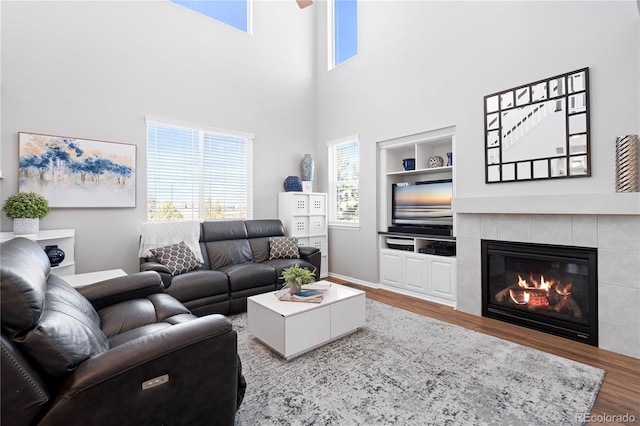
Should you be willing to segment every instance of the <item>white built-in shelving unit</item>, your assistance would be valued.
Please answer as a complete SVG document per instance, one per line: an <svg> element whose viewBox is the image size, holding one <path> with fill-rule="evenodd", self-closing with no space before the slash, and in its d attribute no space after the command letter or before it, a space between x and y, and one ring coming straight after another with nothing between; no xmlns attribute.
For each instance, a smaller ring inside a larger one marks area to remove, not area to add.
<svg viewBox="0 0 640 426"><path fill-rule="evenodd" d="M455 126L389 140L378 143L379 159L379 238L379 279L381 287L451 306L456 305L456 256L444 256L427 253L434 244L441 244L455 247L455 237L387 232L392 224L391 209L391 188L394 183L452 179L455 196ZM441 156L445 162L444 166L430 168L428 161L431 156ZM415 158L415 170L404 170L402 161L407 158ZM447 155L453 152L453 165L446 165Z"/></svg>

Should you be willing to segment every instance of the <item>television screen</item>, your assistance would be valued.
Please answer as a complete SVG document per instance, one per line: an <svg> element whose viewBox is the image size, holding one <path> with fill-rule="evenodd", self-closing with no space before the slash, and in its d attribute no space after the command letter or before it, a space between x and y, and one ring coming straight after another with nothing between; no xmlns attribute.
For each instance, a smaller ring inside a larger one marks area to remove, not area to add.
<svg viewBox="0 0 640 426"><path fill-rule="evenodd" d="M422 182L393 184L392 189L392 223L397 224L426 225L451 225L453 221L453 216L451 208L451 201L453 189L453 185L451 180L441 180Z"/></svg>

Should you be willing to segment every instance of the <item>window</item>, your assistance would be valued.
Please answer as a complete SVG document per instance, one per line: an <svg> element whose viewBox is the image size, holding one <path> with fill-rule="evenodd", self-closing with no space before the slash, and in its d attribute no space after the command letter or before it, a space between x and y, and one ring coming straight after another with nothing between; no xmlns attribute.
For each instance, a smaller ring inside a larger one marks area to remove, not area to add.
<svg viewBox="0 0 640 426"><path fill-rule="evenodd" d="M329 220L331 224L350 225L359 225L359 142L357 136L338 141L329 143L328 151L329 165Z"/></svg>
<svg viewBox="0 0 640 426"><path fill-rule="evenodd" d="M188 220L251 219L253 215L252 208L252 149L253 136L236 133L218 131L147 120L147 221Z"/></svg>
<svg viewBox="0 0 640 426"><path fill-rule="evenodd" d="M195 11L204 15L232 26L246 32L250 32L251 0L193 0L189 1L177 0L170 0L172 2Z"/></svg>
<svg viewBox="0 0 640 426"><path fill-rule="evenodd" d="M329 33L332 37L329 50L330 54L329 63L331 68L335 67L356 55L358 50L357 35L357 0L330 0L328 10L329 28L333 29Z"/></svg>

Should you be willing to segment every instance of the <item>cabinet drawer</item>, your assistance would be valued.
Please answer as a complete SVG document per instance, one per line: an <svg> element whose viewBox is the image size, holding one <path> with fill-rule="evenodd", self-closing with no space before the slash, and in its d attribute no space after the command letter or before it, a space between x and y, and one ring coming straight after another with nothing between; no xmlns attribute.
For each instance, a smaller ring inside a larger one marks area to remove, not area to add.
<svg viewBox="0 0 640 426"><path fill-rule="evenodd" d="M308 240L308 246L313 247L318 249L323 253L327 253L328 249L327 244L327 238L325 237L310 237Z"/></svg>
<svg viewBox="0 0 640 426"><path fill-rule="evenodd" d="M301 216L297 216L292 218L290 234L293 236L305 236L309 235L309 217Z"/></svg>
<svg viewBox="0 0 640 426"><path fill-rule="evenodd" d="M311 216L309 222L309 233L313 235L314 234L326 234L326 220L325 216Z"/></svg>
<svg viewBox="0 0 640 426"><path fill-rule="evenodd" d="M326 197L323 195L309 195L309 214L317 214L322 215L326 214Z"/></svg>

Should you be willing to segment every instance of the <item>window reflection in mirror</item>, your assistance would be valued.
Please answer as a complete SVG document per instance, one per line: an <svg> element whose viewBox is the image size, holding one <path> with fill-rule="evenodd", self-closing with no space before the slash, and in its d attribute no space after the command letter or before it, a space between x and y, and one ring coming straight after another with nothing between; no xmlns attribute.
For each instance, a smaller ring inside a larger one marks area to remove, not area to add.
<svg viewBox="0 0 640 426"><path fill-rule="evenodd" d="M485 127L486 183L512 181L589 176L589 151L588 68L579 70L527 84L485 96Z"/></svg>

